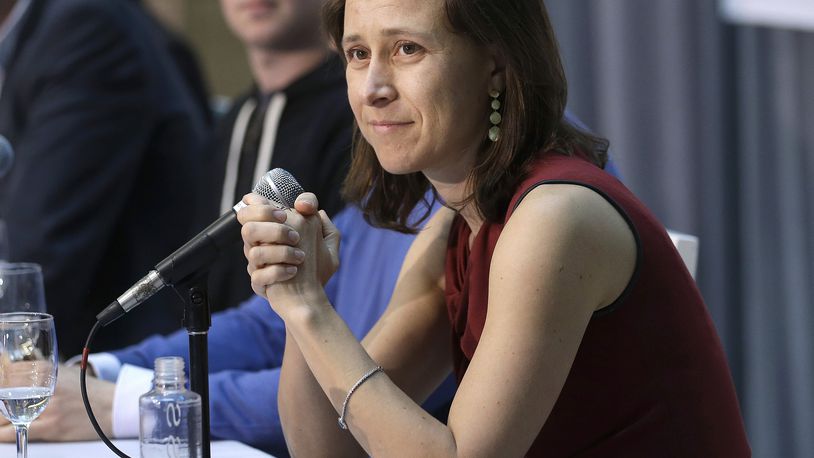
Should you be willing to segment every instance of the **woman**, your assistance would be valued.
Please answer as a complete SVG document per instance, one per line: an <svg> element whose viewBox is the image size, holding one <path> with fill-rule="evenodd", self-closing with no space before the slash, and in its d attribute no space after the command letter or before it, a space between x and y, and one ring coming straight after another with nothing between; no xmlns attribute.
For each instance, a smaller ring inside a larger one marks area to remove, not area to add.
<svg viewBox="0 0 814 458"><path fill-rule="evenodd" d="M436 213L417 237L406 258L388 310L360 344L327 302L321 286L336 268L339 235L324 213L315 218L316 196L305 194L298 199L295 212L280 212L252 194L239 215L254 291L269 298L274 310L285 320L288 332L278 400L288 444L293 455L316 456L367 453L376 456L594 456L741 456L750 454L722 348L698 291L660 223L618 182L601 170L606 145L563 122L566 85L551 25L541 0L488 1L484 0L331 0L326 7L326 26L346 58L349 97L360 133L345 190L376 224L409 231L408 215L430 186L447 207ZM452 369L460 382L446 425L432 418L418 405Z"/></svg>

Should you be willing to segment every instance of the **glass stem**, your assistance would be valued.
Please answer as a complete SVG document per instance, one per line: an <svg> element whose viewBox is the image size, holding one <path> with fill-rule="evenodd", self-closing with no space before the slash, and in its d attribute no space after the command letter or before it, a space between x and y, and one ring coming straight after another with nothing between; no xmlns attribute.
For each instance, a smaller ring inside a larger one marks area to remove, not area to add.
<svg viewBox="0 0 814 458"><path fill-rule="evenodd" d="M27 458L28 456L27 452L28 438L28 427L23 425L15 426L16 434L17 454L17 458Z"/></svg>

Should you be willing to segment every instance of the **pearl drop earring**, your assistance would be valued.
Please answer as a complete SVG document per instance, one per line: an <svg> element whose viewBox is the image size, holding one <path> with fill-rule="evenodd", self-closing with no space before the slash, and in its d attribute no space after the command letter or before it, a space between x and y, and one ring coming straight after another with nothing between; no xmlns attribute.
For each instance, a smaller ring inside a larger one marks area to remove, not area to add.
<svg viewBox="0 0 814 458"><path fill-rule="evenodd" d="M488 132L489 139L493 142L497 142L500 137L500 129L499 125L502 120L502 116L498 110L501 108L501 103L499 100L500 92L497 90L491 90L489 94L492 99L491 106L493 110L490 116L490 121L492 125Z"/></svg>

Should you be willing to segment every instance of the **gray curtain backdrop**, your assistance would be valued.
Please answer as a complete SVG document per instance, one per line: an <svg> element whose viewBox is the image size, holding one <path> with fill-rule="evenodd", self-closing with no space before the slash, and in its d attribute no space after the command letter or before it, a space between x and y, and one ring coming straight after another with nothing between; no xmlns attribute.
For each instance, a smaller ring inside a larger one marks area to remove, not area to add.
<svg viewBox="0 0 814 458"><path fill-rule="evenodd" d="M715 0L546 0L559 38L570 83L569 108L611 142L612 155L629 187L671 228L698 235L701 243L697 280L724 342L755 457L814 457L814 171L814 33L726 24L719 17Z"/></svg>

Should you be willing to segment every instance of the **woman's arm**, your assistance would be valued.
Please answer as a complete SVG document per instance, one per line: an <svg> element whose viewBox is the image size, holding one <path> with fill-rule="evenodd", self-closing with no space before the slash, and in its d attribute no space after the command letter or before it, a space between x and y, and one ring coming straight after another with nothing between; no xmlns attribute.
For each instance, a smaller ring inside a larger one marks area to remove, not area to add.
<svg viewBox="0 0 814 458"><path fill-rule="evenodd" d="M419 401L428 397L450 372L449 330L443 299L443 255L452 214L447 210L444 216L433 219L411 247L403 264L396 287L387 310L365 339L365 346L370 348L375 365L366 353L362 353L364 367L382 365L408 394ZM321 312L322 342L331 341L329 336L339 336L352 342L361 349L344 323L330 306L321 288L316 288L316 278L327 278L321 273L305 269L310 260L299 261L287 256L287 246L272 247L271 244L284 244L293 225L302 240L309 239L308 229L293 221L298 215L289 214L286 218L275 217L267 206L256 206L260 202L252 195L248 200L254 204L239 215L244 225L243 233L255 291L259 293L266 291L276 311L292 323L305 309L302 302ZM340 430L337 423L338 411L328 401L304 360L293 329L287 325L287 339L279 392L280 412L287 440L293 454L311 455L323 453L329 449L332 455L340 455L341 445L344 441L349 453L362 453L350 433ZM298 266L297 276L312 277L310 289L285 283L292 276L284 272L284 264ZM340 393L343 399L349 387L361 376L348 372L353 381ZM401 367L423 365L422 371L404 371ZM317 239L327 234L322 228L312 227ZM309 213L315 206L297 208L304 213ZM309 252L317 252L308 248L300 241L299 246ZM279 224L284 218L286 222L285 228ZM318 264L316 254L311 265ZM287 289L296 290L292 295Z"/></svg>
<svg viewBox="0 0 814 458"><path fill-rule="evenodd" d="M288 419L282 420L295 454L300 446L338 429L335 422L348 389L369 369L381 364L389 373L374 375L352 395L346 420L356 440L372 455L511 456L524 454L544 423L562 387L593 311L610 303L623 290L633 270L636 247L631 233L621 216L602 198L588 189L568 185L547 185L531 191L506 225L494 253L491 268L489 310L480 343L454 401L448 427L435 420L413 402L428 390L426 380L437 378L436 368L449 367L448 330L437 324L445 312L438 277L433 288L407 288L407 273L424 272L415 278L430 285L434 266L441 272L450 212L445 211L438 220L447 223L442 237L426 237L425 252L416 240L414 266L405 262L397 293L413 291L415 309L393 305L364 341L366 348L361 347L326 302L299 286L279 284L270 287L275 304L286 303L280 312L299 351L298 374L305 373L305 362L333 407L333 413L325 406L303 424L304 409L298 410L295 427L309 426L289 437ZM421 312L416 320L414 312L430 311L426 323ZM337 449L326 440L326 449L335 454ZM436 265L418 260L441 258ZM314 385L310 385L309 397L318 396ZM418 345L415 352L407 343Z"/></svg>
<svg viewBox="0 0 814 458"><path fill-rule="evenodd" d="M282 373L279 403L286 439L293 455L311 456L323 454L329 449L332 456L363 454L359 444L369 451L373 449L364 437L355 437L338 427L337 419L348 390L368 369L381 365L385 370L385 374L376 374L361 387L349 401L345 420L351 424L357 395L378 377L389 381L388 408L399 406L422 416L426 424L442 425L418 406L444 379L451 369L450 332L443 300L443 256L452 213L443 209L440 215L431 220L412 246L407 254L388 308L363 341L363 347L358 344L344 323L325 302L310 309L289 309L294 312L287 316L289 337ZM317 357L320 347L335 345L341 347L348 345L347 351L341 350L327 358L342 360L337 365L306 365L303 353ZM320 387L315 380L323 381Z"/></svg>
<svg viewBox="0 0 814 458"><path fill-rule="evenodd" d="M477 349L456 394L450 413L448 425L454 433L459 456L520 456L526 453L543 426L561 391L593 312L613 302L624 290L634 270L636 251L634 238L625 221L607 201L587 188L571 185L543 185L533 190L523 200L503 230L494 252L490 270L488 308L485 324Z"/></svg>

